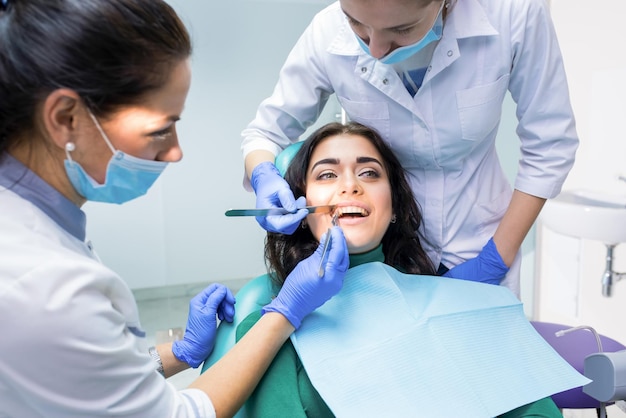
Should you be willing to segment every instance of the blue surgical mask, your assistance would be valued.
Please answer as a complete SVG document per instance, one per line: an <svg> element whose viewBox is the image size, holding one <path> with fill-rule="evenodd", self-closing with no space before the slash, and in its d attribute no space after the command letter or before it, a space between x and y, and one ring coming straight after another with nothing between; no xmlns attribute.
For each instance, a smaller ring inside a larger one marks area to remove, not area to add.
<svg viewBox="0 0 626 418"><path fill-rule="evenodd" d="M414 55L430 43L441 39L443 28L443 21L442 12L445 2L443 0L437 16L432 27L422 39L413 44L401 47L396 49L378 60L383 63L388 64L395 64L403 61ZM355 33L357 40L361 47L367 54L371 56L371 52L367 44Z"/></svg>
<svg viewBox="0 0 626 418"><path fill-rule="evenodd" d="M169 163L165 162L146 160L137 158L115 149L98 122L91 112L89 113L102 137L113 153L107 167L104 185L97 183L77 162L73 161L70 155L71 149L66 148L66 154L67 158L64 162L67 175L72 185L79 194L88 200L95 201L120 204L144 195L153 184Z"/></svg>

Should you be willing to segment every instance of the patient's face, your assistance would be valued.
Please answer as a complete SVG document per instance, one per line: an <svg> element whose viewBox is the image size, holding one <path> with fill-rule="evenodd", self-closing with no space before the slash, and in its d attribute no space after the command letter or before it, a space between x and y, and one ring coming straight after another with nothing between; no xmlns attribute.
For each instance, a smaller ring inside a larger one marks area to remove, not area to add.
<svg viewBox="0 0 626 418"><path fill-rule="evenodd" d="M365 252L375 248L379 245L388 227L392 217L392 200L389 179L384 167L382 158L372 143L364 137L352 135L338 135L326 139L319 143L313 152L306 175L306 196L308 205L337 205L338 223L342 228L347 241L349 252L353 254ZM332 214L312 214L307 217L307 221L313 235L319 240L331 225Z"/></svg>

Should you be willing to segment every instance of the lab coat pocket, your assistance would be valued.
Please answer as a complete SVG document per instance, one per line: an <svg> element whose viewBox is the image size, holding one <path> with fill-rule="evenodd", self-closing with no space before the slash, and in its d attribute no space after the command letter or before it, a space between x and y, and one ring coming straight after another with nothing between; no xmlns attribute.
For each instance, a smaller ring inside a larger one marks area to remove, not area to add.
<svg viewBox="0 0 626 418"><path fill-rule="evenodd" d="M388 104L384 102L361 102L353 101L338 95L337 97L341 106L346 112L350 120L369 126L377 130L380 135L386 138L389 137L390 123L389 119L390 115L389 111Z"/></svg>
<svg viewBox="0 0 626 418"><path fill-rule="evenodd" d="M457 91L456 94L457 105L462 134L462 138L467 140L476 141L482 140L490 134L498 125L501 115L502 105L509 83L510 76L508 74L501 77L496 81L488 84L463 90Z"/></svg>

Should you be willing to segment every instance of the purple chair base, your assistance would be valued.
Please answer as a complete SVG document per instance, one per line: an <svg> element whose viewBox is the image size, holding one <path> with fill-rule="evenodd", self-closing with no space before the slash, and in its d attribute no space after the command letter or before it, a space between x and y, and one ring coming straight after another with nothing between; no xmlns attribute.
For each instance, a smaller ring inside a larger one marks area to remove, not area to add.
<svg viewBox="0 0 626 418"><path fill-rule="evenodd" d="M571 326L545 322L531 321L531 323L541 336L571 365L583 375L584 369L584 360L588 355L599 351L595 336L591 332L584 330L579 330L568 333L560 337L555 336L556 331L565 330L573 327ZM573 409L596 408L600 408L600 402L583 392L582 387L579 387L552 395L552 398L559 409ZM600 335L602 346L604 352L614 352L626 349L624 345L606 336Z"/></svg>

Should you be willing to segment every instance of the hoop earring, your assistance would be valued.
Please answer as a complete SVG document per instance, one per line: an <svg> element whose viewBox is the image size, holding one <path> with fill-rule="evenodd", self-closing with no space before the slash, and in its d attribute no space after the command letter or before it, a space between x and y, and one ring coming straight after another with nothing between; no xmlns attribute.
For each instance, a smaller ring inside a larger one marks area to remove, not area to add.
<svg viewBox="0 0 626 418"><path fill-rule="evenodd" d="M391 219L390 222L391 224L395 224L397 222L397 218L395 214L393 214Z"/></svg>

